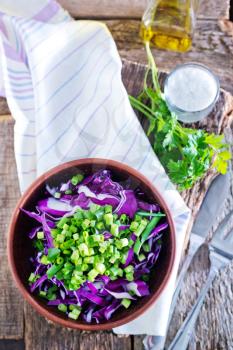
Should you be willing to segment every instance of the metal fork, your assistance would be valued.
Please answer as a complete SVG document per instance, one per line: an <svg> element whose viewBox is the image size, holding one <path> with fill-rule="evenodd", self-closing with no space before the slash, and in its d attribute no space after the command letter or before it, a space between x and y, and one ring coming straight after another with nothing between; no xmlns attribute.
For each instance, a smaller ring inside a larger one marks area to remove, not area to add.
<svg viewBox="0 0 233 350"><path fill-rule="evenodd" d="M202 289L196 302L192 308L172 342L169 346L167 350L186 350L188 346L191 337L200 311L204 300L211 285L219 270L227 264L233 259L233 229L230 230L230 232L225 232L229 222L231 222L231 217L233 217L233 211L231 211L223 220L219 225L215 232L214 236L208 245L209 250L210 264L210 269L208 277Z"/></svg>

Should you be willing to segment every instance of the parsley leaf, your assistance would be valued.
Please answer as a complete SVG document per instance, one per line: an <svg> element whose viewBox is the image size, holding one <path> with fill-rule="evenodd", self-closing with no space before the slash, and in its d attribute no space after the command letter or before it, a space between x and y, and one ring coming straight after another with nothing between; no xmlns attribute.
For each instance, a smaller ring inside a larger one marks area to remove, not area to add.
<svg viewBox="0 0 233 350"><path fill-rule="evenodd" d="M132 107L137 110L145 117L149 120L149 125L147 130L147 134L150 138L153 148L174 184L176 184L180 191L190 188L199 180L200 180L211 166L224 175L227 172L228 162L231 158L231 154L229 151L229 147L224 141L224 135L216 135L213 133L209 134L204 130L193 129L184 127L178 122L175 114L169 110L165 100L164 99L158 82L157 69L148 43L146 43L146 48L148 60L148 68L145 77L143 90L137 98L129 96ZM147 85L148 77L152 82L152 87Z"/></svg>

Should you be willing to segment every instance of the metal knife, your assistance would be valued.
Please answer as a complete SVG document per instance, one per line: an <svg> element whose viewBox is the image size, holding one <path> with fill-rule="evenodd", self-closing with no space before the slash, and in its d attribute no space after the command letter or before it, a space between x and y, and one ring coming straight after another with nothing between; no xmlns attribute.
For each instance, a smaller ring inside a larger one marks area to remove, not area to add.
<svg viewBox="0 0 233 350"><path fill-rule="evenodd" d="M210 230L214 223L216 218L223 208L223 205L229 191L230 185L230 177L228 173L225 175L219 175L214 179L207 192L200 209L191 232L190 239L189 248L181 269L179 273L177 278L176 287L174 292L169 315L167 330L176 306L178 297L181 289L184 277L187 271L194 256L200 247L205 241ZM164 349L166 337L159 337L159 342L156 336L151 337L145 337L144 342L146 349L156 350L160 350Z"/></svg>

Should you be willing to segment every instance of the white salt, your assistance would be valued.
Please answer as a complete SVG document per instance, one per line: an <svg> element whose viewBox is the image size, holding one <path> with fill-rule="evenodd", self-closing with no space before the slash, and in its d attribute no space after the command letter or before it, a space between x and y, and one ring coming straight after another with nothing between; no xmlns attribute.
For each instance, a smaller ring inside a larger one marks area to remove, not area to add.
<svg viewBox="0 0 233 350"><path fill-rule="evenodd" d="M184 65L173 71L169 77L167 83L165 87L165 96L171 105L175 106L184 111L189 112L193 112L200 111L210 106L214 101L218 92L218 85L216 79L213 74L203 67L195 64Z"/></svg>

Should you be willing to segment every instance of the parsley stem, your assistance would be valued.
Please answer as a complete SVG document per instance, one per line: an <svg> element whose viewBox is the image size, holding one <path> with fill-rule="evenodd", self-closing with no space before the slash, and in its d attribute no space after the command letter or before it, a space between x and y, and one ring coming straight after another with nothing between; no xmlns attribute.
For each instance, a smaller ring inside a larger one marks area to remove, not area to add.
<svg viewBox="0 0 233 350"><path fill-rule="evenodd" d="M151 120L152 119L154 118L150 115L153 114L153 111L145 105L138 100L132 96L129 96L130 101L132 106L144 114L147 118ZM151 114L148 114L149 113Z"/></svg>
<svg viewBox="0 0 233 350"><path fill-rule="evenodd" d="M158 77L158 71L153 57L152 53L150 49L150 45L149 41L145 43L146 50L148 59L148 64L151 69L152 79L153 85L155 90L159 96L161 95L160 84L159 86Z"/></svg>

